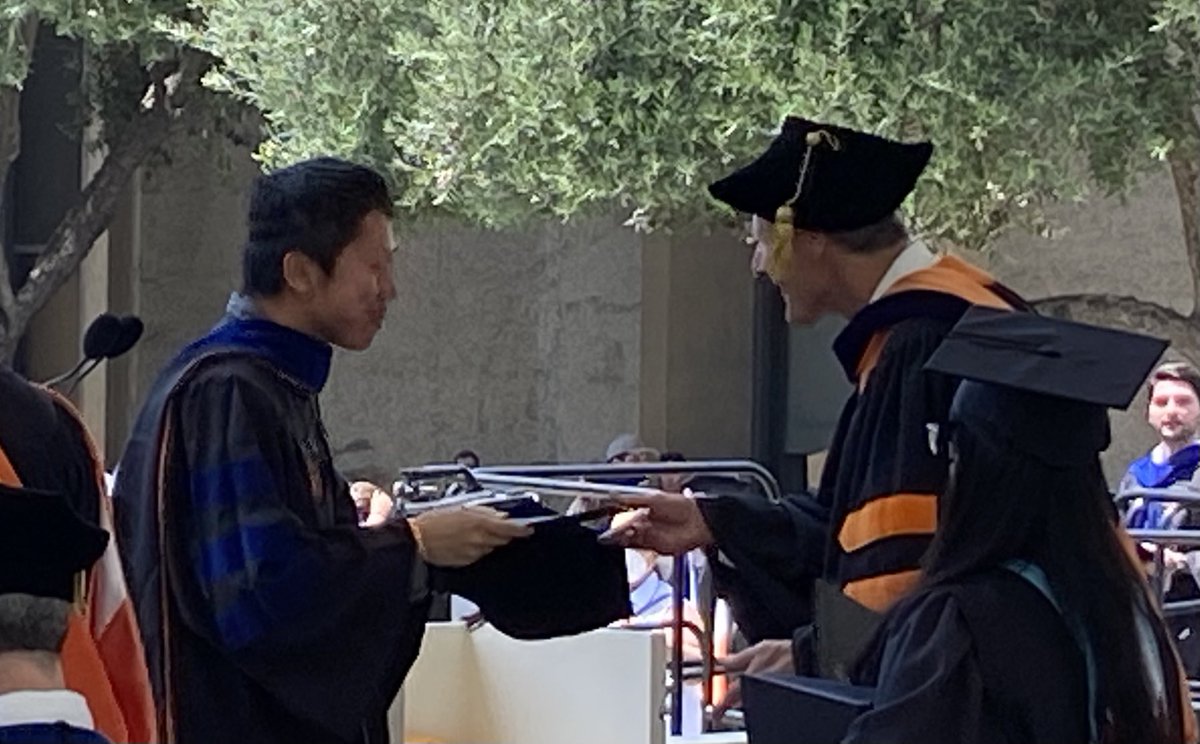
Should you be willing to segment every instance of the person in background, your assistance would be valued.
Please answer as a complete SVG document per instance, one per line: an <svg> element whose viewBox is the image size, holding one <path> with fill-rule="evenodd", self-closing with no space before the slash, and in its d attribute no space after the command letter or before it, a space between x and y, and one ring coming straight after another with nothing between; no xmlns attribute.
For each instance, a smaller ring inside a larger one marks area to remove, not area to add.
<svg viewBox="0 0 1200 744"><path fill-rule="evenodd" d="M651 551L630 549L625 551L632 614L626 619L613 624L614 627L642 626L647 627L668 627L673 617L673 603L674 591L668 576L664 575L658 562L659 556ZM692 632L684 631L684 654L687 659L701 659L700 641ZM698 627L703 627L703 621L694 603L689 598L684 601L684 618ZM620 524L621 520L629 517L627 513L616 515L613 519L614 524ZM672 641L669 634L667 638L668 649Z"/></svg>
<svg viewBox="0 0 1200 744"><path fill-rule="evenodd" d="M1147 380L1147 422L1159 436L1160 442L1143 456L1131 464L1118 489L1118 495L1139 488L1195 487L1195 479L1200 459L1200 446L1197 442L1197 433L1200 428L1200 373L1191 364L1176 362L1159 365ZM1161 547L1153 543L1140 543L1140 553L1146 561L1147 570L1153 570L1152 557L1161 549L1163 553L1165 602L1200 600L1200 552L1182 547ZM1124 517L1125 525L1132 529L1170 530L1200 528L1196 508L1178 502L1149 500L1135 497L1129 501ZM1200 675L1200 613L1191 612L1170 616L1167 621L1177 645L1185 668L1190 675Z"/></svg>
<svg viewBox="0 0 1200 744"><path fill-rule="evenodd" d="M469 449L464 449L455 454L454 461L459 465L472 469L480 467L481 462L477 453Z"/></svg>
<svg viewBox="0 0 1200 744"><path fill-rule="evenodd" d="M1189 483L1195 475L1200 461L1200 445L1197 441L1197 434L1200 429L1200 371L1186 363L1168 363L1160 366L1152 373L1147 383L1147 421L1159 436L1159 443L1131 464L1118 489L1121 493L1132 488L1165 488L1180 483ZM1160 502L1135 502L1127 518L1127 524L1132 528L1169 529L1178 525L1184 516L1179 505Z"/></svg>
<svg viewBox="0 0 1200 744"><path fill-rule="evenodd" d="M607 446L605 457L605 462L610 464L619 463L630 463L653 462L658 461L660 456L658 451L645 445L637 434L627 433L618 436Z"/></svg>
<svg viewBox="0 0 1200 744"><path fill-rule="evenodd" d="M109 534L79 517L62 494L0 485L0 744L101 744L111 741L95 730L95 719L85 697L67 686L61 658L73 603L78 601L79 576L87 573L106 550Z"/></svg>
<svg viewBox="0 0 1200 744"><path fill-rule="evenodd" d="M606 449L604 463L609 464L629 464L657 462L660 456L658 450L645 446L638 435L629 433L619 435L612 440ZM599 498L581 496L572 500L566 511L566 515L575 515L601 508L606 505L606 500ZM646 484L647 479L639 475L609 475L590 479L596 482L620 486L637 486ZM612 523L608 520L599 520L608 524Z"/></svg>
<svg viewBox="0 0 1200 744"><path fill-rule="evenodd" d="M682 493L695 476L691 473L673 473L669 474L663 474L651 479L651 484L668 493ZM682 453L675 451L665 451L661 454L660 461L665 463L676 462L686 462L686 458Z"/></svg>

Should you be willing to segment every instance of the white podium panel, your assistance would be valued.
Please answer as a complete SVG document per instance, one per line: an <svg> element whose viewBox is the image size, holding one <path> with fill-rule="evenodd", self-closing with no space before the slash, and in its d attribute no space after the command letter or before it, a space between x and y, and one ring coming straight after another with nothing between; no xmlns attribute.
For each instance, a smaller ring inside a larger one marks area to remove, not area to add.
<svg viewBox="0 0 1200 744"><path fill-rule="evenodd" d="M428 626L420 655L393 710L393 742L449 744L664 744L663 702L665 698L665 645L661 635L606 628L579 636L535 642L516 641L487 626L469 633L463 623L437 623Z"/></svg>

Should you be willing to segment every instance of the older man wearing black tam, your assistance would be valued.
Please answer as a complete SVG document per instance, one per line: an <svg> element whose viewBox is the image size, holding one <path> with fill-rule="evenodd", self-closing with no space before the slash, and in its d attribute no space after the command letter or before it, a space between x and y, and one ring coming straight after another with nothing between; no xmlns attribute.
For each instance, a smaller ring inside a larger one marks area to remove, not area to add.
<svg viewBox="0 0 1200 744"><path fill-rule="evenodd" d="M738 495L666 496L629 502L646 510L641 519L633 520L616 541L672 554L697 547L719 548L718 581L736 602L769 610L773 603L762 598L785 591L801 594L814 576L826 577L857 603L879 613L906 594L918 580L920 562L936 529L938 496L946 483L946 460L928 451L925 422L944 419L957 383L950 379L931 384L921 373L922 366L964 311L974 305L1008 310L1025 304L984 272L953 256L936 257L921 241L910 236L897 212L933 155L931 143L903 143L833 125L788 116L779 135L759 158L708 187L716 199L753 217L753 273L766 275L781 290L789 324L808 325L828 314L849 319L834 348L855 391L844 408L832 442L816 499L792 497L779 504ZM790 642L777 640L740 657L733 666L778 667L792 664Z"/></svg>

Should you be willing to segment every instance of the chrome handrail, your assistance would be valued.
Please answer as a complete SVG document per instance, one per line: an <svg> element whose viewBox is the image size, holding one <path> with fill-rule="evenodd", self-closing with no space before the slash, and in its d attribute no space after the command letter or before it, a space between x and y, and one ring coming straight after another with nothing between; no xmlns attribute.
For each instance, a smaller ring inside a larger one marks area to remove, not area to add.
<svg viewBox="0 0 1200 744"><path fill-rule="evenodd" d="M402 469L398 475L408 487L430 480L444 480L459 483L465 491L485 490L498 493L510 488L525 492L579 496L625 495L650 496L664 494L660 490L638 486L589 482L586 478L641 477L696 474L749 478L768 501L777 503L784 498L778 481L763 465L749 460L701 460L639 463L592 463L490 466L474 468L451 464ZM674 640L670 663L676 679L681 678L683 666L682 633L685 628L696 627L683 617L683 599L688 577L677 557L671 583L673 590L673 617L670 625ZM711 730L713 722L710 712L715 664L713 628L707 626L701 630L704 691L704 730ZM671 698L672 718L671 735L681 734L683 685L674 685ZM708 612L709 624L714 613Z"/></svg>

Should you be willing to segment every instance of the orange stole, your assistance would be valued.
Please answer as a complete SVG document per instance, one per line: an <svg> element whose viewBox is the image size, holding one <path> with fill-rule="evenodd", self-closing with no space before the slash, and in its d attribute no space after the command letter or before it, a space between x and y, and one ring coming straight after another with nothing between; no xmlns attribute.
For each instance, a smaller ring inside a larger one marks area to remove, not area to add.
<svg viewBox="0 0 1200 744"><path fill-rule="evenodd" d="M933 535L937 525L937 495L928 493L900 493L875 497L847 515L838 533L838 540L843 550L849 553L888 537L900 535ZM1011 310L1010 304L990 288L996 282L989 274L954 256L943 256L929 266L903 276L884 292L884 298L908 291L935 291L959 297L972 304ZM882 612L911 591L920 579L920 571L912 570L849 581L843 588L844 593L870 609ZM885 328L874 333L863 350L856 368L858 392L862 393L873 370L877 365L889 337L889 329Z"/></svg>
<svg viewBox="0 0 1200 744"><path fill-rule="evenodd" d="M943 256L931 265L903 276L884 293L884 297L915 290L936 291L960 297L972 304L999 309L1011 309L1011 305L988 287L996 282L989 274L954 256ZM862 354L857 367L858 391L862 392L871 371L876 367L889 332L885 329L874 334Z"/></svg>

